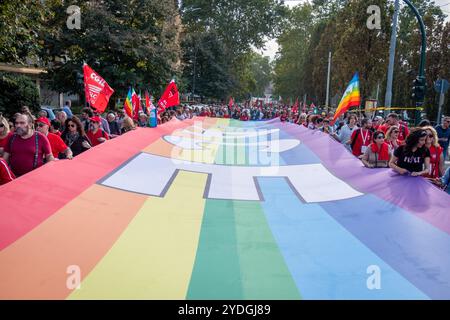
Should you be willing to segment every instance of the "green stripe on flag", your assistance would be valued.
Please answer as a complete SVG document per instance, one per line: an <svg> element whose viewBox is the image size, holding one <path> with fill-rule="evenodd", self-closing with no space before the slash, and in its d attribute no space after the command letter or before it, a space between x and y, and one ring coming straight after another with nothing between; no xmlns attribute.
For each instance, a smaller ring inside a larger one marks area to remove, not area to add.
<svg viewBox="0 0 450 320"><path fill-rule="evenodd" d="M235 225L233 210L233 202L226 200L207 200L201 229L200 238L193 270L187 295L187 299L218 299L231 300L235 299L239 300L243 298L239 264L237 253Z"/></svg>
<svg viewBox="0 0 450 320"><path fill-rule="evenodd" d="M263 210L259 202L251 201L233 201L234 205L234 213L236 224L237 247L240 264L244 298L252 300L259 299L301 299L300 294L292 277L269 227Z"/></svg>
<svg viewBox="0 0 450 320"><path fill-rule="evenodd" d="M259 202L253 201L207 200L205 209L196 258L186 299L222 299L226 300L257 299L301 299L300 295L294 281L280 252L268 225L262 208Z"/></svg>

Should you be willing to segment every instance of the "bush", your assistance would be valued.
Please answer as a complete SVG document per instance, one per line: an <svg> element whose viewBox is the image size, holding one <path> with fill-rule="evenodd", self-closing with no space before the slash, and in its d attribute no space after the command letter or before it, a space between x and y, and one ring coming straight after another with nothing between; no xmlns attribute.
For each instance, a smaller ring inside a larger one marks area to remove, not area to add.
<svg viewBox="0 0 450 320"><path fill-rule="evenodd" d="M12 116L15 112L20 112L22 106L28 106L32 113L36 113L40 110L39 101L39 93L35 82L26 76L7 73L0 73L0 113L2 113L8 117Z"/></svg>

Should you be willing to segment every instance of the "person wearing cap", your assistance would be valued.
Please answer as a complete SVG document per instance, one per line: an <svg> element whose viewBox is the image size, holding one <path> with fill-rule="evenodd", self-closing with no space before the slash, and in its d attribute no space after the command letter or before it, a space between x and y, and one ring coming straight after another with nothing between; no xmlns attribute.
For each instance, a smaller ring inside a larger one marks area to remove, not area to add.
<svg viewBox="0 0 450 320"><path fill-rule="evenodd" d="M60 154L64 155L66 159L73 159L73 154L71 150L64 142L59 135L49 132L50 125L50 121L46 117L41 117L36 120L36 130L46 136L50 143L53 155L55 159L58 159Z"/></svg>
<svg viewBox="0 0 450 320"><path fill-rule="evenodd" d="M15 119L15 134L10 137L5 147L3 157L6 162L8 162L15 176L19 177L37 168L41 167L44 163L44 157L47 163L54 160L52 153L50 144L46 136L39 132L36 132L33 127L33 119L27 114L18 114Z"/></svg>
<svg viewBox="0 0 450 320"><path fill-rule="evenodd" d="M99 112L95 110L93 111L94 117L99 117L101 121L101 127L103 131L109 135L111 134L109 124L107 120L108 119L103 118Z"/></svg>
<svg viewBox="0 0 450 320"><path fill-rule="evenodd" d="M87 135L88 138L91 142L94 147L100 144L106 142L104 141L109 140L109 136L101 127L102 120L99 116L95 116L90 118L89 132L88 130Z"/></svg>

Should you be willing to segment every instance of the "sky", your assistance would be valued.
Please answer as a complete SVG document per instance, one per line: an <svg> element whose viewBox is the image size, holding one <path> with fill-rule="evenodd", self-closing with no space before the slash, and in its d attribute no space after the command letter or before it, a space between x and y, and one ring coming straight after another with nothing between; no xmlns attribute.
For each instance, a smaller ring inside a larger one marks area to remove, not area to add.
<svg viewBox="0 0 450 320"><path fill-rule="evenodd" d="M272 39L266 42L266 48L267 49L262 52L263 55L268 56L273 60L278 50L278 45L276 41L276 39ZM444 13L448 15L447 19L449 22L450 18L450 0L435 0L435 3L441 7L444 12ZM285 0L285 3L290 7L296 6L297 5L303 2L305 2L308 0L303 0L295 1Z"/></svg>

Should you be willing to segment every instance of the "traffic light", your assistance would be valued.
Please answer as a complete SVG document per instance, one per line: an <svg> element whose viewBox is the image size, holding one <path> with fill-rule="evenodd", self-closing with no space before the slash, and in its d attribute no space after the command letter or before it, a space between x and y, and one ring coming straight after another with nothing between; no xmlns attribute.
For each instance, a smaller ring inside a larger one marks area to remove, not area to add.
<svg viewBox="0 0 450 320"><path fill-rule="evenodd" d="M423 102L425 98L426 92L426 81L425 77L421 76L417 76L413 83L413 87L412 98L417 102Z"/></svg>

